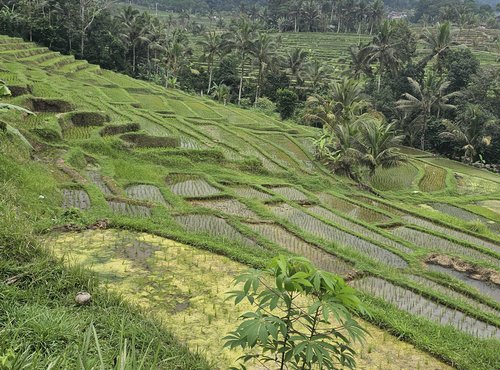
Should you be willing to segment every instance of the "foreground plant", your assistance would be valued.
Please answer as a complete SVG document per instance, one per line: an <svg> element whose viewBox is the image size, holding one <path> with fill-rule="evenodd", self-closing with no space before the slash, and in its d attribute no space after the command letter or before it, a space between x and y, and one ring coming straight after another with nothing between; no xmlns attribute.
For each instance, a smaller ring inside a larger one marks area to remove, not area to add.
<svg viewBox="0 0 500 370"><path fill-rule="evenodd" d="M355 341L362 342L366 332L351 316L351 312L366 313L354 290L345 283L342 278L317 269L305 258L279 256L272 260L268 268L264 270L252 269L236 278L235 285L243 284L242 289L230 292L229 299L234 298L237 305L246 299L256 310L244 313L241 317L242 321L238 328L225 337L225 347L232 349L240 347L250 353L241 357L244 363L255 360L266 367L284 369L309 369L316 368L335 369L339 367L355 369L355 352L352 346Z"/></svg>

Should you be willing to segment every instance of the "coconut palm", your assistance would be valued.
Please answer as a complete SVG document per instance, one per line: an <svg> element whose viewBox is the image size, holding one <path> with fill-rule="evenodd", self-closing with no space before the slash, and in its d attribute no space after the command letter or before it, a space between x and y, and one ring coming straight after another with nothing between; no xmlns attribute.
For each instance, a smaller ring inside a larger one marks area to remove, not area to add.
<svg viewBox="0 0 500 370"><path fill-rule="evenodd" d="M242 18L232 30L224 35L224 39L225 49L229 51L235 51L239 58L240 64L240 79L238 97L238 105L241 105L241 100L243 88L243 84L245 75L245 68L248 62L252 52L255 35L254 25L247 20Z"/></svg>
<svg viewBox="0 0 500 370"><path fill-rule="evenodd" d="M400 145L405 135L399 135L397 131L395 122L391 123L387 123L382 115L368 116L363 118L359 122L359 142L362 148L360 151L364 154L361 160L362 164L368 168L371 176L375 175L375 171L377 167L389 168L398 166L407 161L407 157L401 153L397 146Z"/></svg>
<svg viewBox="0 0 500 370"><path fill-rule="evenodd" d="M209 80L207 90L208 95L212 86L213 72L214 60L217 55L221 52L222 46L222 40L220 36L216 32L212 31L212 32L205 33L202 40L198 41L198 44L202 47L203 51L203 58L207 61L207 65L209 77Z"/></svg>
<svg viewBox="0 0 500 370"><path fill-rule="evenodd" d="M212 96L220 102L223 102L224 105L226 105L230 95L230 89L227 85L223 84L214 84L213 88L212 89Z"/></svg>
<svg viewBox="0 0 500 370"><path fill-rule="evenodd" d="M442 62L444 58L447 51L453 44L451 32L451 26L450 22L446 22L442 24L438 24L436 30L432 30L426 29L420 38L425 42L427 55L420 63L421 65L425 65L431 60L436 57L437 61L437 66L439 73L442 69Z"/></svg>
<svg viewBox="0 0 500 370"><path fill-rule="evenodd" d="M392 41L393 29L391 22L385 21L382 25L379 31L370 44L364 48L363 52L366 57L366 62L369 64L374 61L378 61L378 77L377 90L380 91L381 83L381 79L384 73L388 71L394 76L397 72L401 64L399 57L398 59L397 45Z"/></svg>
<svg viewBox="0 0 500 370"><path fill-rule="evenodd" d="M446 139L457 143L461 145L464 152L463 161L469 164L473 162L481 146L487 146L491 145L491 137L485 134L485 128L489 123L493 123L496 121L489 115L478 105L472 104L468 104L463 112L459 116L457 122L453 122L448 120L443 121L447 129L439 135L442 139Z"/></svg>
<svg viewBox="0 0 500 370"><path fill-rule="evenodd" d="M350 74L354 77L359 79L363 74L370 76L372 75L372 70L370 66L367 62L367 58L366 54L367 50L358 46L353 45L349 47L349 53L351 58L350 69Z"/></svg>
<svg viewBox="0 0 500 370"><path fill-rule="evenodd" d="M382 22L382 21L384 17L384 5L382 0L376 0L370 5L369 10L369 16L368 16L370 27L370 36L373 32L373 30L378 28Z"/></svg>
<svg viewBox="0 0 500 370"><path fill-rule="evenodd" d="M301 81L301 76L304 70L307 60L308 56L308 52L299 47L297 47L288 52L286 56L285 63L286 68L288 69L291 76L295 78L296 86L300 85Z"/></svg>
<svg viewBox="0 0 500 370"><path fill-rule="evenodd" d="M129 50L132 49L132 70L134 74L136 71L137 57L136 52L138 47L143 43L149 43L149 39L147 37L149 30L145 16L140 16L138 10L129 6L123 10L119 17L122 28L121 38L127 46Z"/></svg>
<svg viewBox="0 0 500 370"><path fill-rule="evenodd" d="M450 82L432 72L425 76L422 85L411 78L408 78L412 92L403 94L403 99L396 101L396 107L404 113L406 119L410 119L410 124L411 129L420 131L421 136L420 140L421 144L421 149L425 150L427 128L429 121L433 115L439 118L441 113L446 110L455 109L454 105L450 104L450 100L454 97L459 96L458 92L447 93L446 91L450 84Z"/></svg>
<svg viewBox="0 0 500 370"><path fill-rule="evenodd" d="M315 92L325 85L329 78L332 72L332 68L316 59L306 65L305 71L305 75L312 88Z"/></svg>
<svg viewBox="0 0 500 370"><path fill-rule="evenodd" d="M258 71L256 91L255 100L255 105L258 103L264 70L268 66L274 61L278 61L278 53L277 55L278 45L276 39L267 33L258 32L257 37L254 43L252 52L255 58L255 60L258 66Z"/></svg>
<svg viewBox="0 0 500 370"><path fill-rule="evenodd" d="M336 125L348 124L356 120L364 112L368 105L367 101L363 99L361 82L351 79L345 78L338 82L336 80L330 87L328 93L324 95L314 95L307 98L304 119L307 121L316 123L324 127L329 127L333 129Z"/></svg>

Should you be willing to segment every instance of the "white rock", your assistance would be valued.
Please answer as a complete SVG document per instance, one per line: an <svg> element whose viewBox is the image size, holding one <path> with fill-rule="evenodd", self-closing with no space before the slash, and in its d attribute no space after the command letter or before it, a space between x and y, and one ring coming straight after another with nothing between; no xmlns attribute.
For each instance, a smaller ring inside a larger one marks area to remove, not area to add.
<svg viewBox="0 0 500 370"><path fill-rule="evenodd" d="M87 292L78 292L75 298L75 302L78 304L83 305L88 304L91 300L92 299L91 295Z"/></svg>

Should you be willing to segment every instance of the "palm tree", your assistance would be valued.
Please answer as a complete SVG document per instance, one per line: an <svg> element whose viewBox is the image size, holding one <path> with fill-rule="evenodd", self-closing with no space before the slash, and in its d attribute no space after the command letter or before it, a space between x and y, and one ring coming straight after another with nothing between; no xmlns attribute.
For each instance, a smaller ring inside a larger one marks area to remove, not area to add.
<svg viewBox="0 0 500 370"><path fill-rule="evenodd" d="M458 92L447 93L446 91L450 84L450 82L430 71L425 77L422 85L411 78L408 79L413 93L406 93L402 96L405 98L396 102L396 107L404 113L406 118L411 119L410 124L411 129L417 128L421 133L421 149L425 151L426 134L429 121L434 114L438 119L441 113L446 110L455 109L455 106L449 103L452 98L458 96Z"/></svg>
<svg viewBox="0 0 500 370"><path fill-rule="evenodd" d="M312 88L315 92L319 89L326 84L333 70L327 65L323 63L316 59L306 65L305 75Z"/></svg>
<svg viewBox="0 0 500 370"><path fill-rule="evenodd" d="M424 42L426 46L426 50L428 54L420 63L421 65L425 65L434 58L437 58L437 68L440 73L442 69L442 62L447 51L453 44L451 32L451 25L448 21L442 24L438 24L435 32L428 29L425 30L421 37Z"/></svg>
<svg viewBox="0 0 500 370"><path fill-rule="evenodd" d="M318 123L325 127L333 128L337 125L347 124L356 120L364 112L368 105L362 94L362 86L360 82L352 79L345 78L338 82L336 80L330 87L327 95L314 95L307 98L304 119L308 121Z"/></svg>
<svg viewBox="0 0 500 370"><path fill-rule="evenodd" d="M257 37L254 43L253 48L253 54L258 65L258 73L256 90L255 101L255 105L257 105L260 93L261 88L264 69L273 62L277 60L277 56L278 44L274 37L267 33L258 32Z"/></svg>
<svg viewBox="0 0 500 370"><path fill-rule="evenodd" d="M212 96L220 102L223 102L224 105L226 105L230 95L230 89L227 85L223 84L214 84L214 85L212 89Z"/></svg>
<svg viewBox="0 0 500 370"><path fill-rule="evenodd" d="M472 104L468 104L463 112L459 116L459 117L456 123L445 119L444 123L447 129L439 135L442 139L446 139L461 144L464 152L464 162L471 164L473 162L481 146L487 146L491 145L491 137L485 135L485 128L490 122L492 123L496 121L490 116L478 105Z"/></svg>
<svg viewBox="0 0 500 370"><path fill-rule="evenodd" d="M234 26L230 33L226 33L224 37L225 41L225 48L230 51L233 50L237 53L240 61L240 80L238 96L238 105L241 105L241 100L243 87L243 83L245 75L245 68L251 54L253 47L255 33L253 24L242 17L235 28Z"/></svg>
<svg viewBox="0 0 500 370"><path fill-rule="evenodd" d="M367 62L367 58L366 54L367 50L364 48L360 48L359 46L351 45L349 48L349 53L351 58L350 69L350 74L354 77L359 79L363 73L368 76L372 76L372 70L370 66Z"/></svg>
<svg viewBox="0 0 500 370"><path fill-rule="evenodd" d="M172 34L167 40L165 47L165 54L163 60L167 71L165 80L166 84L166 87L168 87L170 81L172 81L172 77L176 78L177 73L191 55L192 51L188 44L188 39L185 32L180 29L175 29Z"/></svg>
<svg viewBox="0 0 500 370"><path fill-rule="evenodd" d="M197 42L202 47L203 51L203 56L207 63L208 72L209 76L209 80L207 90L208 95L212 86L214 58L221 52L222 42L221 37L214 31L205 33L203 39Z"/></svg>
<svg viewBox="0 0 500 370"><path fill-rule="evenodd" d="M306 51L299 47L297 47L288 52L286 58L286 66L290 72L291 76L295 77L296 86L300 85L301 81L301 75L304 69L307 60L308 54Z"/></svg>
<svg viewBox="0 0 500 370"><path fill-rule="evenodd" d="M391 22L385 21L382 25L378 33L374 38L371 44L365 47L363 52L366 56L368 65L374 61L377 61L379 65L378 72L378 76L377 91L380 91L382 75L388 70L394 77L401 63L400 59L398 58L397 45L392 42L393 30Z"/></svg>
<svg viewBox="0 0 500 370"><path fill-rule="evenodd" d="M402 154L397 146L400 145L405 135L399 135L395 127L397 123L387 123L384 117L380 115L360 120L359 139L364 155L361 162L370 170L370 176L374 176L377 167L389 168L398 166L407 161L407 157Z"/></svg>
<svg viewBox="0 0 500 370"><path fill-rule="evenodd" d="M382 0L375 0L370 6L369 13L370 35L373 33L373 30L378 28L382 22L384 15L384 5Z"/></svg>
<svg viewBox="0 0 500 370"><path fill-rule="evenodd" d="M125 8L119 18L123 31L120 36L124 42L128 45L128 50L132 49L132 69L134 74L136 71L137 58L136 53L137 47L143 43L147 43L150 41L147 37L149 29L146 23L147 18L139 15L139 11L130 6Z"/></svg>

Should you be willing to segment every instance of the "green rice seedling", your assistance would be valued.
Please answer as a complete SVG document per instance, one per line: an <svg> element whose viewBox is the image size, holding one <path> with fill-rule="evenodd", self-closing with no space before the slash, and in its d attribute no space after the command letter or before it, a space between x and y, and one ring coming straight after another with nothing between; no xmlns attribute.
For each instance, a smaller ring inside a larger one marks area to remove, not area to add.
<svg viewBox="0 0 500 370"><path fill-rule="evenodd" d="M439 303L436 303L412 291L396 285L377 277L367 277L352 282L352 286L370 295L381 298L397 307L399 309L415 315L423 317L443 325L450 325L455 328L463 331L473 336L481 338L500 338L500 331L497 327L471 317L457 310L449 308Z"/></svg>
<svg viewBox="0 0 500 370"><path fill-rule="evenodd" d="M72 189L63 189L62 192L63 197L63 201L62 208L66 209L73 208L78 208L82 210L86 210L86 209L90 208L91 204L90 199L86 191L82 190Z"/></svg>
<svg viewBox="0 0 500 370"><path fill-rule="evenodd" d="M289 200L296 201L304 201L308 200L308 198L305 194L298 190L292 187L286 186L282 186L278 187L271 187L270 190Z"/></svg>
<svg viewBox="0 0 500 370"><path fill-rule="evenodd" d="M365 196L359 195L355 195L351 197L363 203L369 204L369 205L380 209L385 211L390 214L397 216L401 216L405 214L405 213L396 208L392 207L381 202L377 201Z"/></svg>
<svg viewBox="0 0 500 370"><path fill-rule="evenodd" d="M244 218L249 219L257 219L258 217L255 213L242 203L235 199L222 199L204 200L195 200L190 202L191 206L208 208L213 210L222 212L227 214Z"/></svg>
<svg viewBox="0 0 500 370"><path fill-rule="evenodd" d="M138 185L132 185L126 188L126 192L127 196L133 199L145 201L149 201L154 203L158 203L166 206L167 204L163 196L157 186L144 184L140 184Z"/></svg>
<svg viewBox="0 0 500 370"><path fill-rule="evenodd" d="M498 175L486 170L480 169L455 161L444 158L428 158L424 161L434 164L438 166L449 168L457 172L470 176L477 177L496 182L496 183L500 183Z"/></svg>
<svg viewBox="0 0 500 370"><path fill-rule="evenodd" d="M329 194L325 193L320 193L318 196L321 202L332 208L344 213L350 217L362 220L363 221L371 223L381 223L390 221L389 217L381 213L376 212L368 208L358 206L341 198L333 196Z"/></svg>
<svg viewBox="0 0 500 370"><path fill-rule="evenodd" d="M186 149L200 149L201 147L200 143L195 139L191 137L181 136L180 137L180 147Z"/></svg>
<svg viewBox="0 0 500 370"><path fill-rule="evenodd" d="M420 180L419 185L420 190L426 192L433 192L443 190L446 186L446 179L447 173L445 169L427 164L424 164L424 177Z"/></svg>
<svg viewBox="0 0 500 370"><path fill-rule="evenodd" d="M298 255L304 256L313 262L318 268L344 277L354 273L353 267L342 260L323 250L306 242L278 225L274 224L254 223L248 223L247 226L257 233L268 239L282 248Z"/></svg>
<svg viewBox="0 0 500 370"><path fill-rule="evenodd" d="M393 234L403 239L408 241L417 246L423 248L437 252L444 253L458 254L469 257L473 259L485 261L498 265L499 259L471 248L468 248L450 241L450 240L407 227L399 227L391 230Z"/></svg>
<svg viewBox="0 0 500 370"><path fill-rule="evenodd" d="M377 189L387 191L394 191L411 189L414 185L415 180L418 175L418 169L411 163L406 163L406 164L391 168L378 168L371 180L371 184Z"/></svg>
<svg viewBox="0 0 500 370"><path fill-rule="evenodd" d="M172 192L177 195L187 197L200 197L214 195L219 194L220 190L212 186L207 182L195 176L185 175L178 174L178 175L169 176L167 182L169 185Z"/></svg>
<svg viewBox="0 0 500 370"><path fill-rule="evenodd" d="M436 224L430 221L410 215L406 215L401 218L410 223L445 235L450 236L457 239L465 241L469 243L483 247L500 253L500 246L493 243L451 228L447 228Z"/></svg>
<svg viewBox="0 0 500 370"><path fill-rule="evenodd" d="M477 204L494 212L500 215L500 200L492 199L490 200L486 200L478 202Z"/></svg>
<svg viewBox="0 0 500 370"><path fill-rule="evenodd" d="M309 215L286 204L270 206L271 211L277 216L283 218L310 234L327 241L335 242L347 248L351 248L366 255L380 263L389 265L393 267L400 268L407 267L407 263L402 258L391 252L358 237L335 228Z"/></svg>
<svg viewBox="0 0 500 370"><path fill-rule="evenodd" d="M435 291L464 302L475 309L478 308L484 312L490 313L500 317L500 311L481 303L476 300L456 291L445 286L437 283L431 280L421 276L415 275L406 275L406 277L418 284L428 289Z"/></svg>
<svg viewBox="0 0 500 370"><path fill-rule="evenodd" d="M113 193L109 187L103 179L100 173L96 171L88 171L87 174L88 176L91 180L103 194L108 195L112 195Z"/></svg>
<svg viewBox="0 0 500 370"><path fill-rule="evenodd" d="M409 254L413 252L412 250L393 240L383 236L361 225L357 224L339 216L328 210L320 206L313 206L311 207L305 207L308 211L318 216L329 220L341 226L350 231L353 231L357 233L379 242L386 245L393 247L405 253Z"/></svg>
<svg viewBox="0 0 500 370"><path fill-rule="evenodd" d="M500 184L496 182L484 179L477 177L466 176L455 174L456 181L457 187L457 192L462 195L469 195L488 194L495 193L500 191Z"/></svg>
<svg viewBox="0 0 500 370"><path fill-rule="evenodd" d="M500 303L500 287L496 284L486 281L474 279L466 272L458 271L450 267L446 267L434 264L428 264L427 267L433 271L442 273L455 278L483 294L490 297L497 302Z"/></svg>
<svg viewBox="0 0 500 370"><path fill-rule="evenodd" d="M251 187L237 186L238 187L233 187L232 189L237 195L245 198L254 199L264 200L272 198L272 195L268 194L256 189Z"/></svg>
<svg viewBox="0 0 500 370"><path fill-rule="evenodd" d="M195 117L199 116L182 101L180 100L169 100L168 104L175 113L175 114L180 116L183 117Z"/></svg>
<svg viewBox="0 0 500 370"><path fill-rule="evenodd" d="M458 207L445 203L430 203L431 207L441 212L468 222L479 222L489 228L493 231L500 232L500 226L499 224L484 217Z"/></svg>
<svg viewBox="0 0 500 370"><path fill-rule="evenodd" d="M78 126L68 126L64 128L63 127L62 133L63 131L63 138L66 140L78 140L89 139L91 136L95 128L91 126L84 126L86 127Z"/></svg>
<svg viewBox="0 0 500 370"><path fill-rule="evenodd" d="M205 215L192 214L188 215L176 216L175 221L191 232L201 233L205 233L213 237L219 239L222 243L225 240L235 241L247 246L254 247L258 247L258 245L252 240L246 237L223 219L212 215Z"/></svg>
<svg viewBox="0 0 500 370"><path fill-rule="evenodd" d="M120 214L131 217L151 217L151 209L145 206L127 203L122 201L108 200L108 204L113 211Z"/></svg>

